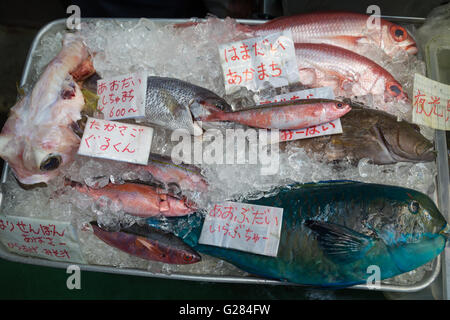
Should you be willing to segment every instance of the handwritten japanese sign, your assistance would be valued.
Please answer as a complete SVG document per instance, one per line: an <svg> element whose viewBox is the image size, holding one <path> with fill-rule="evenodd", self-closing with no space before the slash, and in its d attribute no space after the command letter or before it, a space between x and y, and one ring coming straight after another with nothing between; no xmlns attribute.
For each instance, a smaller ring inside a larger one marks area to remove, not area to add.
<svg viewBox="0 0 450 320"><path fill-rule="evenodd" d="M446 85L430 79L416 73L414 80L414 90L412 120L414 123L424 125L441 130L450 130L450 85Z"/></svg>
<svg viewBox="0 0 450 320"><path fill-rule="evenodd" d="M145 100L147 85L147 77L145 73L135 73L133 74L125 75L107 79L101 79L97 81L97 94L99 97L97 108L100 111L104 114L105 119L109 120L116 119L137 118L145 116Z"/></svg>
<svg viewBox="0 0 450 320"><path fill-rule="evenodd" d="M316 137L324 135L338 134L343 133L340 118L323 124L301 129L291 130L280 130L280 141L287 141L310 138ZM257 104L264 104L288 101L290 100L305 99L316 98L331 99L335 98L333 90L331 87L321 87L306 90L298 91L276 96L270 99L260 99Z"/></svg>
<svg viewBox="0 0 450 320"><path fill-rule="evenodd" d="M102 120L94 118L88 118L78 152L81 155L90 156L128 162L139 164L147 164L150 151L153 133L153 129L149 127L134 125L112 121Z"/></svg>
<svg viewBox="0 0 450 320"><path fill-rule="evenodd" d="M259 37L231 43L224 44L219 46L219 50L225 85L225 89L227 94L233 93L243 87L255 91L269 86L280 87L299 82L300 79L296 60L293 40L291 31L285 29L285 31L268 35L264 37Z"/></svg>
<svg viewBox="0 0 450 320"><path fill-rule="evenodd" d="M283 212L282 208L271 207L241 203L233 202L225 202L216 205L210 210L205 219L199 241L199 243L235 249L263 255L276 256L277 254L280 237Z"/></svg>
<svg viewBox="0 0 450 320"><path fill-rule="evenodd" d="M10 216L0 215L0 239L9 251L22 255L31 256L58 261L81 263L85 263L80 250L77 237L75 231L69 222L65 222L24 217Z"/></svg>

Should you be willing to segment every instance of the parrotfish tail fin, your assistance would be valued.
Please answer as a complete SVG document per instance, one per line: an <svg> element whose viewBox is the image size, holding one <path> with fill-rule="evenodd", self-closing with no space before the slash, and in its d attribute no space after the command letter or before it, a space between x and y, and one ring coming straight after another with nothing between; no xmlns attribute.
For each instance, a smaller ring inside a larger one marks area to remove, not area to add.
<svg viewBox="0 0 450 320"><path fill-rule="evenodd" d="M361 259L365 254L374 244L372 238L343 226L331 223L311 220L307 220L304 224L310 229L315 232L320 246L327 255L327 256L336 261L349 263Z"/></svg>
<svg viewBox="0 0 450 320"><path fill-rule="evenodd" d="M218 121L222 121L226 120L227 113L219 109L219 108L204 101L202 101L198 103L200 103L207 112L208 110L209 114L207 115L199 115L197 119L199 121L211 122Z"/></svg>

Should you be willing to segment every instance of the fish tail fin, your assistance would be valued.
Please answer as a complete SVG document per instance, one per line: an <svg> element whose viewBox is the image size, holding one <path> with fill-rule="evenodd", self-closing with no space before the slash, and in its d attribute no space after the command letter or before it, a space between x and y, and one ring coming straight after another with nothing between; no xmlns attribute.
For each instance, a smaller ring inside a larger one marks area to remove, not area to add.
<svg viewBox="0 0 450 320"><path fill-rule="evenodd" d="M217 111L215 112L210 114L206 116L203 116L199 117L199 121L212 122L222 121L226 120L226 113L222 111Z"/></svg>
<svg viewBox="0 0 450 320"><path fill-rule="evenodd" d="M251 25L241 24L240 23L236 25L236 29L241 32L248 34L252 34L252 36L254 32L254 28Z"/></svg>
<svg viewBox="0 0 450 320"><path fill-rule="evenodd" d="M83 186L80 182L74 181L66 177L64 179L64 187L69 186L73 188L79 189L83 187Z"/></svg>
<svg viewBox="0 0 450 320"><path fill-rule="evenodd" d="M213 105L209 104L205 102L200 102L204 109L210 113L206 115L202 115L198 116L196 120L200 121L211 122L218 121L222 121L226 120L227 116L227 113L221 110L217 107Z"/></svg>
<svg viewBox="0 0 450 320"><path fill-rule="evenodd" d="M201 22L189 21L187 22L174 24L173 27L173 28L178 29L182 29L195 26L199 24Z"/></svg>

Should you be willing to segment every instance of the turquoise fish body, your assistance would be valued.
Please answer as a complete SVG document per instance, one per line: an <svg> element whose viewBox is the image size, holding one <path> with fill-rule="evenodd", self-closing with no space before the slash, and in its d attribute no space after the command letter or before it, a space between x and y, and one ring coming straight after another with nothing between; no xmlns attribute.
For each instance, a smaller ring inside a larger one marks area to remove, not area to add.
<svg viewBox="0 0 450 320"><path fill-rule="evenodd" d="M277 256L271 257L198 243L203 220L200 214L185 218L189 221L169 219L172 231L181 237L198 252L220 258L233 264L246 272L268 278L300 284L320 286L348 286L364 283L374 274L373 266L379 267L380 280L413 270L436 257L443 249L447 240L448 225L433 202L428 196L414 190L399 187L347 181L286 186L279 189L277 194L255 200L244 201L253 204L283 208L283 218L280 241ZM158 224L158 220L147 220L152 225Z"/></svg>

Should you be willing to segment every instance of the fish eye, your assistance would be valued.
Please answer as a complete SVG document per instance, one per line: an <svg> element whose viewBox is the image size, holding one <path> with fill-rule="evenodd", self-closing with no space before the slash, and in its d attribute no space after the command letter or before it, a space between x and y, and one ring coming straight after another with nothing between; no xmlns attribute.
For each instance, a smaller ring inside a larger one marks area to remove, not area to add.
<svg viewBox="0 0 450 320"><path fill-rule="evenodd" d="M389 88L390 93L394 96L397 96L401 94L402 90L396 85L390 85Z"/></svg>
<svg viewBox="0 0 450 320"><path fill-rule="evenodd" d="M419 203L415 200L414 200L410 202L408 207L409 211L413 214L417 214L419 211L420 207Z"/></svg>
<svg viewBox="0 0 450 320"><path fill-rule="evenodd" d="M341 109L342 108L343 108L344 105L342 103L338 103L336 104L337 108Z"/></svg>
<svg viewBox="0 0 450 320"><path fill-rule="evenodd" d="M193 256L188 254L184 254L183 256L183 260L187 262L188 262L192 261L193 257Z"/></svg>
<svg viewBox="0 0 450 320"><path fill-rule="evenodd" d="M62 161L62 159L60 155L50 154L48 156L44 158L40 165L40 170L43 171L51 171L57 169L60 165Z"/></svg>
<svg viewBox="0 0 450 320"><path fill-rule="evenodd" d="M407 36L407 33L405 29L399 26L394 25L394 26L391 27L391 34L395 41L400 42L405 40Z"/></svg>

